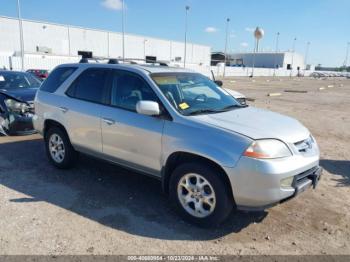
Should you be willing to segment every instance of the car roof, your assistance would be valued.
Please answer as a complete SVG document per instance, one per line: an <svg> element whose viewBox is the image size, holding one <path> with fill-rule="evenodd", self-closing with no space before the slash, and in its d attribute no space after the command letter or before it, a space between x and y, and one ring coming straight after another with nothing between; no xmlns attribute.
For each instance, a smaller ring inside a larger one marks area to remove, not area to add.
<svg viewBox="0 0 350 262"><path fill-rule="evenodd" d="M150 73L148 74L155 73L192 73L195 71L187 69L178 67L159 66L155 65L139 64L126 64L128 63L123 64L123 63L118 64L96 63L77 63L73 64L65 64L58 67L71 67L88 68L97 67L106 68L110 68L141 71L144 73Z"/></svg>

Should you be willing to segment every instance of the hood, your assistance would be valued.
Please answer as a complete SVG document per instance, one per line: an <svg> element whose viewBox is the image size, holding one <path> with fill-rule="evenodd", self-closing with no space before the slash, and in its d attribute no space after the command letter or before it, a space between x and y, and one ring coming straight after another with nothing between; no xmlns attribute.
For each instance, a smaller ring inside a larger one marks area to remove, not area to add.
<svg viewBox="0 0 350 262"><path fill-rule="evenodd" d="M21 89L12 89L8 90L0 89L0 93L2 93L9 96L21 101L26 102L30 102L34 100L36 93L38 89L36 88L25 88Z"/></svg>
<svg viewBox="0 0 350 262"><path fill-rule="evenodd" d="M192 117L201 122L241 134L256 140L256 139L273 138L281 140L287 143L293 143L301 141L307 138L310 134L307 128L306 128L298 121L292 118L266 110L250 107L241 108L226 112L215 114L202 115L192 116Z"/></svg>

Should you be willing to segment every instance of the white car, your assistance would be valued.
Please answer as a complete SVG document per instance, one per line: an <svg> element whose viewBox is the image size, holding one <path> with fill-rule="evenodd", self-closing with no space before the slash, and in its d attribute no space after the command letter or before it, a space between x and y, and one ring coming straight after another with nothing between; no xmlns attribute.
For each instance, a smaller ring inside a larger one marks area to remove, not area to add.
<svg viewBox="0 0 350 262"><path fill-rule="evenodd" d="M246 96L234 90L229 89L227 88L223 88L223 89L237 100L241 103L239 104L246 105Z"/></svg>

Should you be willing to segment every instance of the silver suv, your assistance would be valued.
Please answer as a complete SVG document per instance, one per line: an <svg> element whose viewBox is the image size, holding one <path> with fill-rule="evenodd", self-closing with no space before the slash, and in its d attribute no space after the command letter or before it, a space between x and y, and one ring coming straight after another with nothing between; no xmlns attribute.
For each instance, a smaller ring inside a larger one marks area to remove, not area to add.
<svg viewBox="0 0 350 262"><path fill-rule="evenodd" d="M321 175L319 164L319 150L315 140L307 129L296 120L273 112L242 105L228 93L205 76L185 69L157 66L118 64L71 64L58 66L42 85L35 98L35 114L33 122L36 130L44 136L47 155L52 164L59 168L68 168L76 161L77 151L112 162L151 176L161 180L164 190L184 218L194 223L204 226L216 225L226 219L233 208L249 210L262 210L295 196L311 186L315 187Z"/></svg>

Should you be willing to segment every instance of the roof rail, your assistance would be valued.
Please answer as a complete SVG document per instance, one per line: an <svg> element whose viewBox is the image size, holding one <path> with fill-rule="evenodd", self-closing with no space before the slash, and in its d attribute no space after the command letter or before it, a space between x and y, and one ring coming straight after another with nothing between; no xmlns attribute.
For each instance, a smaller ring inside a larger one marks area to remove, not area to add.
<svg viewBox="0 0 350 262"><path fill-rule="evenodd" d="M98 57L95 57L91 58L83 58L78 62L81 63L88 63L91 61L93 61L97 63L101 63L103 59L109 61L106 63L111 64L119 64L121 63L138 64L137 61L141 61L146 63L149 64L155 65L157 64L160 66L169 66L168 63L169 62L163 61L151 60L147 59L135 58L124 58L126 59L118 58L112 58Z"/></svg>
<svg viewBox="0 0 350 262"><path fill-rule="evenodd" d="M90 63L88 62L93 61L97 63L103 62L101 61L103 60L108 60L107 64L117 64L119 63L118 59L112 58L97 57L94 57L90 58L83 58L78 62L81 63Z"/></svg>
<svg viewBox="0 0 350 262"><path fill-rule="evenodd" d="M154 60L138 58L125 58L124 60L125 62L129 62L133 64L137 64L138 63L134 61L141 61L145 62L149 64L159 64L159 66L169 66L168 63L169 62L164 61Z"/></svg>

